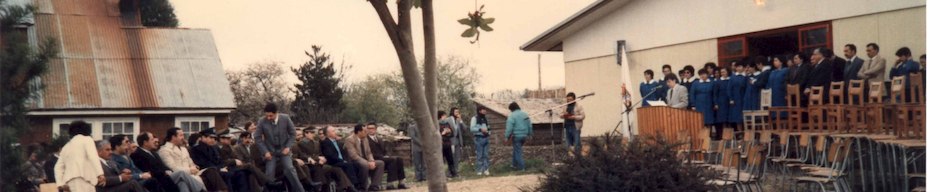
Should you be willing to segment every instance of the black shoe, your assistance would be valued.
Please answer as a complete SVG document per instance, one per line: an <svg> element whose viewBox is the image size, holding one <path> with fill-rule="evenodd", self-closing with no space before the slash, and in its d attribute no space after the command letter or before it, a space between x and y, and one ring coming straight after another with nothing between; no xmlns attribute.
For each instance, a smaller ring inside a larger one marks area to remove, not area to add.
<svg viewBox="0 0 940 192"><path fill-rule="evenodd" d="M372 186L368 188L368 191L383 191L378 187L380 186Z"/></svg>
<svg viewBox="0 0 940 192"><path fill-rule="evenodd" d="M320 182L311 182L308 184L314 188L318 188L323 184Z"/></svg>
<svg viewBox="0 0 940 192"><path fill-rule="evenodd" d="M275 187L279 186L283 186L283 182L279 181L271 181L273 182L269 182L265 185L270 186L275 186Z"/></svg>
<svg viewBox="0 0 940 192"><path fill-rule="evenodd" d="M385 190L393 190L397 189L397 187L391 184L387 184L389 185L386 185Z"/></svg>
<svg viewBox="0 0 940 192"><path fill-rule="evenodd" d="M400 183L397 187L397 189L409 189L409 187L407 187L404 183Z"/></svg>

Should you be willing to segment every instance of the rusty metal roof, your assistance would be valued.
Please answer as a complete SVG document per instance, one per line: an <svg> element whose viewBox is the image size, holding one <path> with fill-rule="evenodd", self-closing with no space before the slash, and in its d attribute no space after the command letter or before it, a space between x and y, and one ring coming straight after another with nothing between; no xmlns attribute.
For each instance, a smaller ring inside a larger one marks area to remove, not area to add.
<svg viewBox="0 0 940 192"><path fill-rule="evenodd" d="M150 109L173 108L193 109L210 108L235 108L234 98L226 79L213 37L209 30L201 29L166 28L146 28L139 26L124 26L117 0L35 0L37 8L35 31L37 37L51 37L57 39L61 46L61 55L50 63L50 72L41 78L46 87L37 103L33 105L35 110L90 109Z"/></svg>
<svg viewBox="0 0 940 192"><path fill-rule="evenodd" d="M524 112L528 113L533 124L563 123L559 117L556 113L551 121L547 114L541 113L551 107L557 106L563 104L560 99L521 99L513 101L482 98L476 98L472 100L478 105L481 105L491 111L506 118L510 112L508 107L511 102L516 102Z"/></svg>

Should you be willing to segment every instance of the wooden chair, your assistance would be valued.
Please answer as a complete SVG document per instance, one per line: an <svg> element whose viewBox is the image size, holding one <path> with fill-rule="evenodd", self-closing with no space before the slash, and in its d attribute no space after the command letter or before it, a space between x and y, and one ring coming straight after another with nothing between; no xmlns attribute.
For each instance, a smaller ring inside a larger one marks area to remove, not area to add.
<svg viewBox="0 0 940 192"><path fill-rule="evenodd" d="M907 95L905 89L906 80L904 76L898 76L891 79L890 96L885 108L888 112L888 117L884 119L887 122L886 125L890 125L893 131L893 134L899 138L904 138L904 135L907 135L908 128L907 119L909 114L905 109L908 104L906 100Z"/></svg>
<svg viewBox="0 0 940 192"><path fill-rule="evenodd" d="M864 90L865 80L850 80L849 82L847 96L845 106L845 118L846 132L853 133L858 133L863 130L867 130L868 126L865 122L865 110L864 105L865 101L864 94Z"/></svg>
<svg viewBox="0 0 940 192"><path fill-rule="evenodd" d="M807 110L801 106L803 106L803 102L801 99L802 92L799 88L799 85L793 84L795 85L787 85L787 94L786 98L787 105L779 110L785 113L787 117L786 121L782 121L785 125L780 126L785 127L791 131L800 131L804 126L802 122L802 116Z"/></svg>
<svg viewBox="0 0 940 192"><path fill-rule="evenodd" d="M887 130L885 126L884 119L884 110L885 104L883 99L884 93L884 83L879 81L877 82L869 82L869 94L868 103L864 105L865 111L865 121L868 128L865 132L873 134L879 134L883 133Z"/></svg>
<svg viewBox="0 0 940 192"><path fill-rule="evenodd" d="M769 113L768 109L771 103L771 90L765 89L761 90L760 99L760 108L757 110L747 110L743 111L744 124L745 130L763 130L768 129L769 125Z"/></svg>
<svg viewBox="0 0 940 192"><path fill-rule="evenodd" d="M891 98L891 103L887 107L892 114L889 119L895 130L895 135L900 139L919 139L926 135L924 133L925 111L926 109L923 101L924 95L922 75L918 73L910 74L910 79L906 79L902 76L896 77L892 79ZM910 80L909 88L903 86ZM906 100L910 96L910 101ZM906 89L909 89L909 93Z"/></svg>
<svg viewBox="0 0 940 192"><path fill-rule="evenodd" d="M825 107L827 127L831 132L843 132L846 125L845 118L846 120L846 111L845 82L832 82L830 86L829 95L829 104Z"/></svg>
<svg viewBox="0 0 940 192"><path fill-rule="evenodd" d="M823 102L823 93L824 87L820 86L814 86L810 88L808 108L808 115L809 119L808 124L809 122L810 131L817 132L823 131L825 124L825 118L824 114L826 107Z"/></svg>

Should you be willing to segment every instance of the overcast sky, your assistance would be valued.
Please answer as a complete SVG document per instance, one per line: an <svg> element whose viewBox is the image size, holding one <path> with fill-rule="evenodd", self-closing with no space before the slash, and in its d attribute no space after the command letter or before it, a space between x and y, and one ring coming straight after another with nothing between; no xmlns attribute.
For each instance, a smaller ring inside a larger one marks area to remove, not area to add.
<svg viewBox="0 0 940 192"><path fill-rule="evenodd" d="M368 75L400 71L400 66L394 50L371 5L365 0L279 0L269 1L247 0L171 0L182 27L191 28L206 28L212 31L225 70L240 70L246 68L247 64L262 61L281 61L290 66L298 66L308 60L304 52L314 44L320 45L338 61L343 60L354 67L348 74L352 81L362 80ZM451 55L469 59L482 78L478 91L489 93L504 89L536 89L538 85L537 58L538 53L518 50L521 45L588 5L594 0L448 0L435 2L435 17L438 56L444 58ZM494 31L483 33L478 44L470 44L469 39L458 36L466 27L455 22L474 9L475 3L485 4L486 17L495 17ZM556 87L564 85L564 68L561 52L547 52L542 54L543 87ZM423 59L423 47L420 10L412 10L415 44L418 60ZM395 14L394 0L389 0L391 10ZM287 81L296 82L295 78Z"/></svg>

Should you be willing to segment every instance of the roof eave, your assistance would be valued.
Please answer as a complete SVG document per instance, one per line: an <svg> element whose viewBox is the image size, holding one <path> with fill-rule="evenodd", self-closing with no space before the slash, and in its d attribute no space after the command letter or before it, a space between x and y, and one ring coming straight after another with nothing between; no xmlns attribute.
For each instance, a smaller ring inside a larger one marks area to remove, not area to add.
<svg viewBox="0 0 940 192"><path fill-rule="evenodd" d="M598 0L577 12L574 15L570 16L561 22L543 32L531 40L522 45L520 49L524 51L555 51L554 48L558 47L559 43L552 43L549 45L544 45L551 43L545 41L556 34L560 31L565 29L572 24L576 22L585 16L595 11L599 8L615 0ZM556 51L562 51L560 48Z"/></svg>

